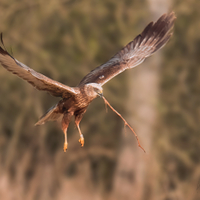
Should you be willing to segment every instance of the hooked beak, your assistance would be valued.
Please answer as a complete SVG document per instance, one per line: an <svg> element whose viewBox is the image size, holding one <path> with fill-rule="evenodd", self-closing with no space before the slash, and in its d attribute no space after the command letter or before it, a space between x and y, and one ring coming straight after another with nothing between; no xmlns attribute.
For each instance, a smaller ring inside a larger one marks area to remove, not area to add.
<svg viewBox="0 0 200 200"><path fill-rule="evenodd" d="M102 98L103 97L103 93L102 90L100 94L99 92L98 95Z"/></svg>

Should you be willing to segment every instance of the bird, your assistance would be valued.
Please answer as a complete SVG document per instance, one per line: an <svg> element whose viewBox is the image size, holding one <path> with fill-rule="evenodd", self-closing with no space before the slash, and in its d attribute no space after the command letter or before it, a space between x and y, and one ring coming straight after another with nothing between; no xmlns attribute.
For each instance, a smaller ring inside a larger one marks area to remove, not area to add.
<svg viewBox="0 0 200 200"><path fill-rule="evenodd" d="M163 47L170 39L173 33L174 22L176 18L175 13L172 12L163 14L156 22L150 22L139 35L136 36L136 37L104 64L101 65L94 69L85 76L76 87L71 87L51 79L42 74L35 71L16 59L7 51L3 42L3 37L1 33L0 60L0 64L7 70L25 80L37 89L40 90L46 91L54 96L63 98L58 103L50 108L39 120L35 125L41 125L48 121L61 121L61 127L64 134L64 145L63 149L65 153L68 147L67 134L67 130L70 122L73 116L75 117L75 124L78 130L80 136L79 141L82 147L84 146L84 138L79 125L88 106L95 98L102 97L105 103L123 119L126 125L129 125L125 120L108 102L103 95L103 85L116 76L124 71L135 67L143 62L148 57ZM138 141L138 145L143 149L140 144L136 134L134 132Z"/></svg>

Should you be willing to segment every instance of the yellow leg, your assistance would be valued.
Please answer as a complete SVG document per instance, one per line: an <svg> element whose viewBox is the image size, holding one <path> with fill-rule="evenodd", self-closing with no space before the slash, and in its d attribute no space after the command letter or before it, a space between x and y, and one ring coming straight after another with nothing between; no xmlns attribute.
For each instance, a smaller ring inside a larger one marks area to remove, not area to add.
<svg viewBox="0 0 200 200"><path fill-rule="evenodd" d="M67 131L71 118L72 117L74 113L72 112L66 112L65 114L64 112L63 118L61 123L62 129L64 133L65 141L64 140L64 145L63 149L65 153L68 147L67 136Z"/></svg>
<svg viewBox="0 0 200 200"><path fill-rule="evenodd" d="M67 130L68 129L64 130L65 141L64 142L64 146L63 149L65 153L66 151L68 146L67 137Z"/></svg>

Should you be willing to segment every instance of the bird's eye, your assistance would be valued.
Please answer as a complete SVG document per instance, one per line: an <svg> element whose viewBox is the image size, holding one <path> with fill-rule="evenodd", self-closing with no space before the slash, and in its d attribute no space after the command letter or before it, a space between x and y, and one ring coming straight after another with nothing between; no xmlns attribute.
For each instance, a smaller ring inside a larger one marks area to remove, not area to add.
<svg viewBox="0 0 200 200"><path fill-rule="evenodd" d="M97 93L99 93L99 89L98 88L94 88L94 91Z"/></svg>

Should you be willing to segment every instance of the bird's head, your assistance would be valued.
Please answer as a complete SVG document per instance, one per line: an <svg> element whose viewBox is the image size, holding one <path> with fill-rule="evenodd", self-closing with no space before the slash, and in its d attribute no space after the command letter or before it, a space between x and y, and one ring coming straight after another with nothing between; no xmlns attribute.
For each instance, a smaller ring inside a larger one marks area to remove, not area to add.
<svg viewBox="0 0 200 200"><path fill-rule="evenodd" d="M100 84L94 83L90 83L86 84L86 85L88 89L89 89L92 96L97 96L97 95L101 97L103 96L103 89Z"/></svg>

